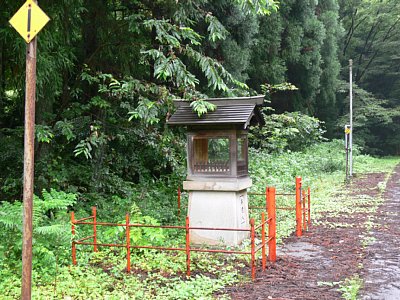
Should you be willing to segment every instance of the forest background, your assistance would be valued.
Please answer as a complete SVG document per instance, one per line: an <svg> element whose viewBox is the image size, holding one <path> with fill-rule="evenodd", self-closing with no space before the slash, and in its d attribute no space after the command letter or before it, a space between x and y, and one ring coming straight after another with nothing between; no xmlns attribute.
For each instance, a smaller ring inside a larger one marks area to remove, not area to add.
<svg viewBox="0 0 400 300"><path fill-rule="evenodd" d="M65 0L55 1L41 0L39 4L52 20L40 34L38 44L35 164L35 194L49 200L63 198L52 209L70 206L79 197L74 209L88 209L91 205L124 204L123 199L142 199L149 193L145 188L161 185L175 189L185 176L185 137L183 129L167 127L166 120L174 111L173 98L187 98L199 115L213 108L203 100L210 97L244 96L264 94L266 99L264 110L265 127L252 129L252 147L269 153L283 153L301 150L319 141L343 137L349 109L348 60L354 59L354 140L362 152L375 155L400 154L400 17L400 2L392 0L290 0L277 2L272 0L189 0L185 1L171 0ZM22 196L24 96L25 72L25 43L7 22L21 5L22 1L1 1L0 22L0 192L1 212L17 210ZM19 257L19 252L12 246L2 245L2 257ZM4 212L0 217L0 223L11 228L18 228L19 220L9 219ZM162 216L155 215L159 221L168 221L174 213L163 211ZM160 208L164 199L161 192L152 205ZM50 218L51 214L44 204L42 212ZM61 228L51 227L54 232Z"/></svg>
<svg viewBox="0 0 400 300"><path fill-rule="evenodd" d="M276 151L296 146L286 144L288 137L311 131L310 140L319 135L317 120L303 115L313 116L324 122L325 138L342 138L344 125L348 123L348 60L353 58L355 83L354 132L355 142L368 154L398 154L400 135L399 99L400 91L399 60L400 28L398 15L400 4L395 1L290 0L279 3L270 0L256 1L102 1L96 0L44 1L40 3L52 20L40 35L38 55L38 71L36 133L36 191L51 187L67 191L91 193L120 194L127 185L173 172L184 160L184 139L181 131L166 127L165 120L173 111L172 98L198 99L192 105L200 112L207 108L202 100L206 97L264 94L271 103L266 110L267 127L255 133L254 145ZM21 4L15 1L5 1L0 16L0 199L21 198L22 186L25 44L7 22ZM286 112L300 112L296 114L281 114Z"/></svg>

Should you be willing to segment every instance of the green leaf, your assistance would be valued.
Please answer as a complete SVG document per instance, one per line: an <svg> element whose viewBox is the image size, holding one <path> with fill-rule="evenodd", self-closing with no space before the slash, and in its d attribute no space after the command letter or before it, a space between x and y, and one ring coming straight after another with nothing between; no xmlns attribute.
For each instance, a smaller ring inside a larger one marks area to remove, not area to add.
<svg viewBox="0 0 400 300"><path fill-rule="evenodd" d="M45 125L41 125L37 124L36 126L35 124L35 132L36 138L38 141L39 142L46 143L50 143L54 137L54 134L52 130L49 126Z"/></svg>
<svg viewBox="0 0 400 300"><path fill-rule="evenodd" d="M210 111L212 111L216 110L217 106L205 100L197 100L192 102L191 102L190 106L191 106L194 112L196 112L199 117L200 117Z"/></svg>
<svg viewBox="0 0 400 300"><path fill-rule="evenodd" d="M229 33L226 29L219 21L217 18L208 13L206 16L205 21L209 24L207 30L209 34L209 37L208 37L210 41L215 42L219 40L225 40Z"/></svg>

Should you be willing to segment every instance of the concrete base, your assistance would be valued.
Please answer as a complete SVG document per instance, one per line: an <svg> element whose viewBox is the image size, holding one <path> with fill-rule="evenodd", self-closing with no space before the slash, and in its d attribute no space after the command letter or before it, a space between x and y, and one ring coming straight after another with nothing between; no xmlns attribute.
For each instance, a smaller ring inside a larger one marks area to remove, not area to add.
<svg viewBox="0 0 400 300"><path fill-rule="evenodd" d="M248 176L243 178L220 178L213 180L209 178L199 178L188 180L183 182L183 189L191 191L239 191L244 190L252 186L252 181Z"/></svg>
<svg viewBox="0 0 400 300"><path fill-rule="evenodd" d="M230 182L184 182L184 188L196 188L196 190L189 190L189 199L188 214L191 227L224 228L234 228L249 229L249 220L248 207L247 188L251 186L251 181L248 177L243 179ZM202 230L191 230L190 234L192 243L214 245L221 244L235 246L240 244L244 239L250 237L248 232L229 231L213 230Z"/></svg>

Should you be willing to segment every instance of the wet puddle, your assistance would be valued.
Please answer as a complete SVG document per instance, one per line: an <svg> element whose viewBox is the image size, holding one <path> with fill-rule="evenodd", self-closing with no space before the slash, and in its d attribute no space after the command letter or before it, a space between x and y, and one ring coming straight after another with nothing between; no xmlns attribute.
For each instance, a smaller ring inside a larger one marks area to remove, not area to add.
<svg viewBox="0 0 400 300"><path fill-rule="evenodd" d="M277 251L277 256L288 256L302 259L306 261L316 261L314 260L320 261L325 265L330 265L332 264L331 260L327 259L323 256L324 251L327 251L322 247L318 246L311 243L298 241L300 242L285 244Z"/></svg>

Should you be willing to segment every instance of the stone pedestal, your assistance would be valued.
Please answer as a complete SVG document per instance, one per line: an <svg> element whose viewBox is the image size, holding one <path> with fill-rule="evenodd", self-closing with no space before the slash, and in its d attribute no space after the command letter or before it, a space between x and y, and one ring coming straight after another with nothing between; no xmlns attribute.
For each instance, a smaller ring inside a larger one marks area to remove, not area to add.
<svg viewBox="0 0 400 300"><path fill-rule="evenodd" d="M214 181L209 178L205 180L185 181L182 188L189 191L189 199L188 214L191 227L224 228L238 228L249 229L249 222L248 205L247 190L252 184L250 177L236 179L217 179ZM248 232L212 230L202 230L190 230L191 242L198 244L207 244L211 245L222 244L234 246L239 245L243 240L249 236Z"/></svg>

